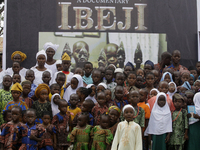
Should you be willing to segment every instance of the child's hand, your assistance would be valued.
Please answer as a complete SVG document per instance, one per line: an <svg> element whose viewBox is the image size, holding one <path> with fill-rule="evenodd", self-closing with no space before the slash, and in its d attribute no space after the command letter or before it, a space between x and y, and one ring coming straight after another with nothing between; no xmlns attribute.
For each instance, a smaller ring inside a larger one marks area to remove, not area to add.
<svg viewBox="0 0 200 150"><path fill-rule="evenodd" d="M187 118L190 118L191 117L191 113L188 113L187 116Z"/></svg>
<svg viewBox="0 0 200 150"><path fill-rule="evenodd" d="M166 139L165 138L165 143L169 142L170 136L170 134L168 132Z"/></svg>
<svg viewBox="0 0 200 150"><path fill-rule="evenodd" d="M185 140L188 140L189 138L187 134L185 134L184 137Z"/></svg>
<svg viewBox="0 0 200 150"><path fill-rule="evenodd" d="M199 115L197 114L193 114L193 117L197 119L199 119Z"/></svg>

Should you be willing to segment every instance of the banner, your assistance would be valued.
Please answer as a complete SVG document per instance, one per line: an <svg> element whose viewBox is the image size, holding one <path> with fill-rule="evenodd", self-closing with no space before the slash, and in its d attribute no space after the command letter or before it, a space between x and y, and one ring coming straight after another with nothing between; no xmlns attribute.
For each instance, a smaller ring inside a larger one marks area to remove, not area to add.
<svg viewBox="0 0 200 150"><path fill-rule="evenodd" d="M10 0L6 2L7 11L6 22L6 56L6 67L10 67L13 62L9 60L12 52L19 50L27 54L28 59L24 61L22 65L27 68L34 66L36 61L35 54L42 49L45 42L51 42L59 45L59 48L55 55L55 59L60 59L63 51L67 47L69 54L71 53L72 63L74 67L81 66L83 61L91 61L96 68L100 65L107 65L111 63L115 64L121 68L126 62L131 61L134 65L138 64L143 65L144 62L149 59L156 63L159 61L159 57L162 52L167 51L171 52L176 49L181 50L181 64L187 67L195 64L197 60L197 17L196 0L179 0L175 1L169 0L86 0L21 0ZM76 45L82 45L81 48Z"/></svg>

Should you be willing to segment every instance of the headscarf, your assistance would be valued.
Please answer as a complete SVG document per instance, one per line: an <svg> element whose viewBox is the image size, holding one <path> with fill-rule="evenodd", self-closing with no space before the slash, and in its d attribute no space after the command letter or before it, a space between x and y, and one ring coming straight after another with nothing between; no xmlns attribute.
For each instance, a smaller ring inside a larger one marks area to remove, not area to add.
<svg viewBox="0 0 200 150"><path fill-rule="evenodd" d="M171 81L169 82L173 82L172 75L170 72L165 72L162 76L161 81L160 79L160 83L162 81L164 81L166 75L168 74L170 77Z"/></svg>
<svg viewBox="0 0 200 150"><path fill-rule="evenodd" d="M41 51L38 51L36 55L36 59L37 61L37 57L40 55L44 55L47 61L47 56L45 51L43 50L39 50Z"/></svg>
<svg viewBox="0 0 200 150"><path fill-rule="evenodd" d="M85 98L85 100L90 99L95 103L97 103L95 96L91 97L93 96L87 95L89 96ZM86 87L87 89L93 87L91 86L96 86L93 84L88 84Z"/></svg>
<svg viewBox="0 0 200 150"><path fill-rule="evenodd" d="M13 52L11 56L11 60L13 60L13 57L17 54L19 54L21 57L21 61L23 61L27 58L26 54L20 51L17 51Z"/></svg>
<svg viewBox="0 0 200 150"><path fill-rule="evenodd" d="M39 84L35 91L35 95L38 99L39 97L39 95L42 90L45 89L48 91L48 95L50 93L50 89L48 85L44 83L40 84Z"/></svg>
<svg viewBox="0 0 200 150"><path fill-rule="evenodd" d="M165 133L172 132L172 121L171 112L169 106L167 102L167 98L165 93L161 92L157 95L155 103L151 112L151 114L148 126L145 132L145 135L148 134L160 135ZM166 102L164 106L162 107L159 106L157 102L159 97L163 95L165 98Z"/></svg>
<svg viewBox="0 0 200 150"><path fill-rule="evenodd" d="M185 81L181 87L183 87L187 89L187 90L191 90L191 86L188 81Z"/></svg>
<svg viewBox="0 0 200 150"><path fill-rule="evenodd" d="M196 82L200 82L199 78L198 80L195 81L193 85L195 85Z"/></svg>
<svg viewBox="0 0 200 150"><path fill-rule="evenodd" d="M71 59L69 55L65 52L62 56L62 60L66 60L71 61Z"/></svg>
<svg viewBox="0 0 200 150"><path fill-rule="evenodd" d="M191 75L189 76L193 78L193 81L195 81L195 78L193 74L189 74Z"/></svg>
<svg viewBox="0 0 200 150"><path fill-rule="evenodd" d="M150 91L150 95L152 91L156 91L158 95L159 91L159 90L155 88L154 88Z"/></svg>
<svg viewBox="0 0 200 150"><path fill-rule="evenodd" d="M60 112L59 108L58 110L58 105L55 104L53 100L56 95L57 97L57 94L60 98L61 99L60 95L57 93L56 92L53 96L52 94L51 101L52 115L54 116Z"/></svg>
<svg viewBox="0 0 200 150"><path fill-rule="evenodd" d="M134 72L134 65L130 62L128 61L126 65L125 64L125 68L126 66L130 66Z"/></svg>
<svg viewBox="0 0 200 150"><path fill-rule="evenodd" d="M11 91L15 90L16 91L22 92L23 90L22 86L17 82L11 87Z"/></svg>
<svg viewBox="0 0 200 150"><path fill-rule="evenodd" d="M59 46L59 45L51 43L52 42L48 42L46 43L45 43L43 47L45 51L49 48L51 48L56 52Z"/></svg>
<svg viewBox="0 0 200 150"><path fill-rule="evenodd" d="M116 68L114 72L115 73L123 73L123 69L119 68Z"/></svg>
<svg viewBox="0 0 200 150"><path fill-rule="evenodd" d="M110 106L107 113L108 115L111 110L116 110L119 114L120 116L121 110L116 106Z"/></svg>
<svg viewBox="0 0 200 150"><path fill-rule="evenodd" d="M93 84L88 84L86 87L87 89L93 87L91 86L96 86Z"/></svg>
<svg viewBox="0 0 200 150"><path fill-rule="evenodd" d="M172 100L173 95L177 92L177 87L175 83L174 82L170 82L168 85L170 86L170 84L174 84L175 87L175 91L172 93L168 91L167 93Z"/></svg>
<svg viewBox="0 0 200 150"><path fill-rule="evenodd" d="M193 100L195 107L196 115L197 113L200 117L200 92L199 92L195 94ZM189 121L189 124L192 124L200 120L198 119L194 119L191 121ZM190 119L189 118L189 120L190 120Z"/></svg>
<svg viewBox="0 0 200 150"><path fill-rule="evenodd" d="M97 87L101 85L102 86L106 89L107 89L107 85L105 83L101 82L102 83L99 83Z"/></svg>
<svg viewBox="0 0 200 150"><path fill-rule="evenodd" d="M148 64L152 66L152 69L154 69L154 63L152 61L148 60L144 63L144 65Z"/></svg>
<svg viewBox="0 0 200 150"><path fill-rule="evenodd" d="M71 86L71 85L67 88L63 96L63 100L64 99L68 102L70 98L71 93L72 94L75 94L77 90L79 87L83 87L83 81L82 77L78 74L76 74L72 76L72 79L75 78L78 80L78 85L76 89L72 89Z"/></svg>
<svg viewBox="0 0 200 150"><path fill-rule="evenodd" d="M132 105L128 104L124 106L122 111L123 111L124 114L125 109L130 108L134 109L132 110L135 111L134 107Z"/></svg>
<svg viewBox="0 0 200 150"><path fill-rule="evenodd" d="M58 64L62 64L62 60L57 60L56 62L56 66Z"/></svg>

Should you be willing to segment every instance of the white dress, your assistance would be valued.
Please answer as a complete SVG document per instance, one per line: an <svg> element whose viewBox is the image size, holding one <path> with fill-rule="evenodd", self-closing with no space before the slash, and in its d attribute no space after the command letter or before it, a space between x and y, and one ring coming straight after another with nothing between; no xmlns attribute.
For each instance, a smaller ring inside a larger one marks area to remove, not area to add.
<svg viewBox="0 0 200 150"><path fill-rule="evenodd" d="M70 74L66 75L66 81L67 79L66 84L71 82L71 80L74 74L71 72L68 73ZM63 71L60 71L56 72L54 75L53 73L53 78L51 84L56 83L56 78L58 73Z"/></svg>
<svg viewBox="0 0 200 150"><path fill-rule="evenodd" d="M19 71L19 75L24 78L25 78L26 72L28 69L24 68L23 68ZM6 75L10 75L12 77L13 76L13 72L12 68L7 68L7 70L5 72Z"/></svg>
<svg viewBox="0 0 200 150"><path fill-rule="evenodd" d="M57 72L56 61L54 64L50 65L49 65L46 63L45 62L45 67L50 70L51 70L53 75Z"/></svg>
<svg viewBox="0 0 200 150"><path fill-rule="evenodd" d="M112 145L111 150L142 150L142 141L141 128L138 124L133 121L129 122L129 124L126 120L122 122L121 122L118 124L114 139Z"/></svg>

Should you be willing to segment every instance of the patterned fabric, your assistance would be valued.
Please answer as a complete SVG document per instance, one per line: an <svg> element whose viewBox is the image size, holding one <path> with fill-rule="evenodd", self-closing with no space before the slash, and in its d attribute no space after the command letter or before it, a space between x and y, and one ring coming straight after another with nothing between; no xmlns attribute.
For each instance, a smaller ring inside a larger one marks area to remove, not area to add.
<svg viewBox="0 0 200 150"><path fill-rule="evenodd" d="M76 127L77 126L78 118L78 116L82 113L77 113L72 122L72 127ZM89 120L88 124L92 126L94 125L94 118L90 112L89 115Z"/></svg>
<svg viewBox="0 0 200 150"><path fill-rule="evenodd" d="M32 99L28 97L24 99L22 98L24 97L20 97L19 100L21 100L26 103L26 106L27 104L28 108L31 108L33 104L33 100Z"/></svg>
<svg viewBox="0 0 200 150"><path fill-rule="evenodd" d="M71 133L70 136L70 142L73 143L74 147L73 146L73 150L89 150L90 134L92 127L93 126L87 125L85 129L80 129L75 127Z"/></svg>
<svg viewBox="0 0 200 150"><path fill-rule="evenodd" d="M47 112L46 111L50 112L50 114L52 114L51 105L52 104L48 101L45 103L41 103L37 100L38 101L34 101L32 107L32 108L36 110L36 114L37 118L42 118L43 112Z"/></svg>
<svg viewBox="0 0 200 150"><path fill-rule="evenodd" d="M81 112L81 109L78 107L77 107L74 109L70 109L68 105L67 110L69 113L70 111L71 117L72 122L73 120L76 115L76 114Z"/></svg>
<svg viewBox="0 0 200 150"><path fill-rule="evenodd" d="M4 107L4 111L7 110L11 110L12 108L12 107L16 106L20 106L22 110L27 110L28 108L26 104L26 103L21 100L18 101L20 102L15 103L17 102L12 101L8 102L6 106Z"/></svg>
<svg viewBox="0 0 200 150"><path fill-rule="evenodd" d="M69 124L70 118L67 114L64 117L59 114L61 113L58 113L58 114L54 116L52 120L52 124L54 125L54 133L56 133L57 142L57 146L62 147L71 145L69 143L68 141L67 143L67 137L69 133L69 128L70 122Z"/></svg>
<svg viewBox="0 0 200 150"><path fill-rule="evenodd" d="M117 83L112 81L112 82L108 84L107 81L108 80L103 80L103 81L107 86L107 88L111 90L115 89L115 88L117 85Z"/></svg>
<svg viewBox="0 0 200 150"><path fill-rule="evenodd" d="M117 110L120 115L121 111L117 106L110 106L108 110L108 114L110 111L110 110L115 109L113 110Z"/></svg>
<svg viewBox="0 0 200 150"><path fill-rule="evenodd" d="M115 124L111 127L109 129L111 132L114 138L115 134L116 130L117 130L117 127L119 123L118 121L116 124Z"/></svg>
<svg viewBox="0 0 200 150"><path fill-rule="evenodd" d="M170 138L169 145L184 145L185 140L184 139L185 129L188 129L188 123L187 114L187 110L183 109L182 109L179 114L179 111L174 111L172 114L172 120L176 120L172 123L173 132L169 135L171 136ZM178 119L177 117L178 115Z"/></svg>
<svg viewBox="0 0 200 150"><path fill-rule="evenodd" d="M29 94L28 93L28 97L32 98L30 97L34 96L35 92L35 91L37 87L35 84L31 84L31 90Z"/></svg>
<svg viewBox="0 0 200 150"><path fill-rule="evenodd" d="M113 138L113 136L110 130L108 129L103 129L99 126L95 126L92 130L90 134L90 135L93 140L92 146L91 150L106 150L107 145L111 145Z"/></svg>
<svg viewBox="0 0 200 150"><path fill-rule="evenodd" d="M93 84L92 75L92 74L88 77L85 76L85 75L81 78L83 78L83 82L88 85L89 84Z"/></svg>
<svg viewBox="0 0 200 150"><path fill-rule="evenodd" d="M18 149L19 147L20 140L19 139L17 135L19 133L19 129L23 124L19 122L18 124L15 124L11 122L8 122L3 128L1 133L0 140L1 143L4 144L4 149L7 150Z"/></svg>
<svg viewBox="0 0 200 150"><path fill-rule="evenodd" d="M4 89L0 89L0 125L4 123L3 116L2 114L3 110L7 103L13 99L11 92L12 91L5 91Z"/></svg>
<svg viewBox="0 0 200 150"><path fill-rule="evenodd" d="M126 100L120 101L122 102L117 102L116 98L115 100L114 98L113 102L115 106L117 106L121 111L124 105L125 106L127 103L128 105L128 101Z"/></svg>
<svg viewBox="0 0 200 150"><path fill-rule="evenodd" d="M187 68L181 65L179 65L178 69L175 68L173 64L169 65L171 66L164 67L166 68L164 69L169 68L175 71L180 71L181 72L185 70L189 70Z"/></svg>
<svg viewBox="0 0 200 150"><path fill-rule="evenodd" d="M18 149L21 150L37 150L38 142L34 140L30 139L31 134L32 135L38 138L41 138L45 131L45 130L41 125L37 125L35 124L34 126L30 127L26 124L22 126L20 130L21 130L22 136L22 144L20 148Z"/></svg>
<svg viewBox="0 0 200 150"><path fill-rule="evenodd" d="M91 112L94 117L95 125L99 125L100 123L100 118L101 114L105 113L109 110L108 109L107 105L105 105L102 107L97 103L93 108Z"/></svg>

